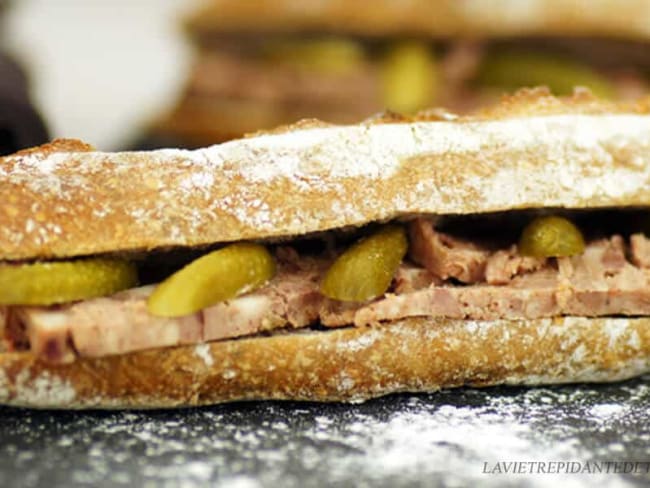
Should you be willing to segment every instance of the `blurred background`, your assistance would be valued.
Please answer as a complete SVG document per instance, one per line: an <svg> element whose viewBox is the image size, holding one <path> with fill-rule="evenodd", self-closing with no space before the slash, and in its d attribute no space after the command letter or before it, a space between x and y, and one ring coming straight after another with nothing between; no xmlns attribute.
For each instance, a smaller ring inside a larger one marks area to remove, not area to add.
<svg viewBox="0 0 650 488"><path fill-rule="evenodd" d="M472 111L521 86L547 85L555 94L570 94L575 86L588 86L601 97L630 100L646 94L650 72L650 0L535 1L497 0L221 0L0 0L0 152L6 153L56 137L78 137L103 150L172 146L195 147L215 143L310 116L341 123L355 122L387 109L408 115L431 106L443 106L458 112Z"/></svg>
<svg viewBox="0 0 650 488"><path fill-rule="evenodd" d="M118 149L129 146L151 121L166 109L179 94L191 63L191 50L182 28L181 20L196 2L184 0L14 0L5 3L4 18L0 27L3 50L22 66L28 75L32 100L44 119L52 137L69 137L80 138L102 149ZM5 79L4 68L0 78Z"/></svg>

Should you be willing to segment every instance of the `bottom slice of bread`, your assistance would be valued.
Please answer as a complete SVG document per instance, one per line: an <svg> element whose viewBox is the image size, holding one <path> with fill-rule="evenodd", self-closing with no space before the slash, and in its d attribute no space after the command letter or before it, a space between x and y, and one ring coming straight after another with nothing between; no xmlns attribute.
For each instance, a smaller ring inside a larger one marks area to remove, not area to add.
<svg viewBox="0 0 650 488"><path fill-rule="evenodd" d="M40 408L164 408L203 405L240 400L271 399L319 401L359 401L395 392L427 392L464 385L483 386L502 384L533 385L573 382L605 382L625 379L650 370L650 318L600 318L564 317L555 319L478 321L420 318L363 328L349 328L325 331L302 331L142 352L97 359L80 359L68 365L51 365L37 360L28 352L0 354L0 404Z"/></svg>

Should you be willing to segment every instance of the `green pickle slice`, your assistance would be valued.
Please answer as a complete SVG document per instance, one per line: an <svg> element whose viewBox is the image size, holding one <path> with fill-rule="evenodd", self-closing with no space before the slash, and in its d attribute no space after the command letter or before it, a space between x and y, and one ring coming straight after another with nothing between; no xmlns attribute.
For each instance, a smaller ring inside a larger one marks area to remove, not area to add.
<svg viewBox="0 0 650 488"><path fill-rule="evenodd" d="M562 257L580 254L585 250L585 244L583 236L579 229L571 222L565 218L557 216L545 216L536 218L525 227L520 238L518 249L522 255L537 257Z"/></svg>
<svg viewBox="0 0 650 488"><path fill-rule="evenodd" d="M190 314L222 301L231 299L241 294L252 291L262 286L274 276L276 267L273 257L264 246L252 243L239 243L230 245L202 256L175 273L158 285L150 296L147 303L148 311L153 315L167 317L176 317Z"/></svg>
<svg viewBox="0 0 650 488"><path fill-rule="evenodd" d="M413 113L425 108L434 101L438 84L438 68L434 55L427 43L414 41L405 41L396 44L388 49L383 60L381 71L382 81L383 104L387 109L401 113Z"/></svg>
<svg viewBox="0 0 650 488"><path fill-rule="evenodd" d="M614 89L607 79L589 67L579 62L557 56L529 52L525 53L505 51L491 54L485 59L480 70L477 81L483 85L496 87L508 90L513 90L523 87L546 85L555 95L571 95L575 86L585 86L591 89L596 95L606 98L611 98L614 94Z"/></svg>
<svg viewBox="0 0 650 488"><path fill-rule="evenodd" d="M298 41L279 41L268 43L264 48L264 55L268 60L289 65L299 69L327 74L343 74L357 69L364 59L365 55L363 47L357 42L345 39L314 39Z"/></svg>
<svg viewBox="0 0 650 488"><path fill-rule="evenodd" d="M357 242L337 258L327 272L321 284L321 292L327 297L342 301L360 302L372 299L384 294L388 288L397 269L406 253L408 245L405 231L402 227L390 225L370 236Z"/></svg>
<svg viewBox="0 0 650 488"><path fill-rule="evenodd" d="M134 264L123 260L95 258L71 261L39 262L27 264L0 264L0 305L51 305L113 294L121 290L137 285L137 271Z"/></svg>

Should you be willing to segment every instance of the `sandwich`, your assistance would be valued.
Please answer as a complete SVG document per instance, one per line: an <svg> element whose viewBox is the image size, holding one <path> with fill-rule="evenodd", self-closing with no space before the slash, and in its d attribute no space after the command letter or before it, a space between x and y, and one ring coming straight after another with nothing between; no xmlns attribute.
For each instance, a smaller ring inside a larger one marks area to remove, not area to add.
<svg viewBox="0 0 650 488"><path fill-rule="evenodd" d="M640 96L648 89L650 22L646 1L591 1L587 10L583 2L547 0L532 3L516 0L494 1L418 0L403 2L388 0L325 0L302 2L263 0L205 0L186 22L187 32L196 50L194 66L176 105L154 126L153 135L158 141L191 147L199 147L306 118L316 118L334 123L355 123L385 109L410 114L431 106L443 106L455 112L471 112L477 107L496 102L502 93L528 86L548 85L556 95L570 95L573 86L586 86L602 97L629 100Z"/></svg>
<svg viewBox="0 0 650 488"><path fill-rule="evenodd" d="M567 98L555 98L544 89L524 90L469 117L430 110L408 118L389 115L346 127L309 121L198 150L165 149L148 152L102 153L79 141L61 140L0 159L0 307L1 313L0 404L54 408L171 408L243 400L359 401L396 392L429 392L451 387L617 381L650 371L650 197L650 101L625 106L602 101L583 89Z"/></svg>

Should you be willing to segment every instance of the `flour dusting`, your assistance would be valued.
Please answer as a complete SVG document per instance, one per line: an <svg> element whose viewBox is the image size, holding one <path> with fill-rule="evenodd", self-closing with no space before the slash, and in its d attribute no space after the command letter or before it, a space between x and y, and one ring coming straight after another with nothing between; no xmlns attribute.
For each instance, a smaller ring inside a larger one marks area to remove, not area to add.
<svg viewBox="0 0 650 488"><path fill-rule="evenodd" d="M66 152L24 154L3 158L0 168L0 192L23 196L6 208L12 218L0 225L0 242L6 242L11 259L30 258L45 245L52 254L62 257L77 247L82 236L98 234L120 236L117 240L102 239L86 244L88 254L155 246L197 245L253 238L282 237L424 213L440 215L498 211L511 208L647 205L645 191L650 181L650 161L646 149L650 140L650 115L625 113L604 115L566 114L490 120L428 121L300 128L288 132L260 135L192 151L171 149L146 152ZM36 205L28 213L29 201Z"/></svg>
<svg viewBox="0 0 650 488"><path fill-rule="evenodd" d="M210 346L209 344L200 344L195 346L194 351L197 356L202 359L206 366L207 367L211 367L214 363L214 359L211 353Z"/></svg>
<svg viewBox="0 0 650 488"><path fill-rule="evenodd" d="M71 485L223 486L247 488L270 487L315 487L324 485L373 487L414 486L526 486L609 487L646 486L650 481L649 473L551 474L495 474L490 472L499 462L573 462L578 463L650 459L650 431L647 427L647 413L650 408L650 376L625 383L610 385L572 385L531 389L517 388L464 389L425 395L394 395L357 405L265 402L240 403L209 408L169 411L100 413L34 412L0 408L3 421L0 425L0 483L4 473L31 473L27 487L46 482L57 473L66 472Z"/></svg>

